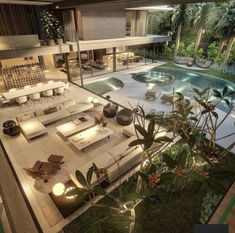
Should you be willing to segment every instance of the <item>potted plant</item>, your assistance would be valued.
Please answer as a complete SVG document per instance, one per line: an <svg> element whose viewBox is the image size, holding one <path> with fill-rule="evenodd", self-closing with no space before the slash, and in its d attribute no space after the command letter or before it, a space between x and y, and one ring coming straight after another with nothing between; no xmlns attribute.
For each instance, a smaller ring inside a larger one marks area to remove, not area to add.
<svg viewBox="0 0 235 233"><path fill-rule="evenodd" d="M58 21L57 28L55 30L55 37L56 43L57 45L61 45L63 44L64 30L63 26L60 24L59 19Z"/></svg>
<svg viewBox="0 0 235 233"><path fill-rule="evenodd" d="M105 130L103 129L107 126L107 122L106 122L104 117L102 116L104 115L99 114L101 115L98 115L94 117L95 119L95 124L98 124L99 126L98 130L100 131Z"/></svg>
<svg viewBox="0 0 235 233"><path fill-rule="evenodd" d="M44 38L49 46L53 46L54 44L54 26L55 18L52 12L46 10L42 10L40 13L40 21L42 25L42 33Z"/></svg>
<svg viewBox="0 0 235 233"><path fill-rule="evenodd" d="M60 45L63 43L64 30L63 26L58 18L56 17L54 12L52 11L42 10L40 14L40 19L42 26L42 31L44 39L46 39L49 46L53 46L55 43L54 44L54 39L55 39L57 44Z"/></svg>

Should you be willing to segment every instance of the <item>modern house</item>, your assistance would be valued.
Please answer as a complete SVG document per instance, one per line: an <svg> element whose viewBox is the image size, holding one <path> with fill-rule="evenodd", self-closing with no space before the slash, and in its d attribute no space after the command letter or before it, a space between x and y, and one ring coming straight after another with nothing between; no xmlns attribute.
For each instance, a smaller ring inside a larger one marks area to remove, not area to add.
<svg viewBox="0 0 235 233"><path fill-rule="evenodd" d="M38 232L49 233L63 232L63 228L103 198L97 195L85 204L74 204L75 195L66 195L69 191L85 186L76 179L75 173L78 168L85 176L94 163L100 170L105 169L105 174L93 176L90 182L92 186L104 182L109 193L139 169L139 165L143 151L140 145L129 151L129 143L136 138L133 122L133 112L126 106L121 105L116 101L109 100L91 92L84 87L84 82L105 74L112 74L116 72L144 66L157 62L156 57L158 43L163 43L171 41L171 37L167 35L147 35L148 7L156 6L156 1L148 0L77 1L73 0L32 0L0 1L0 125L2 125L0 139L0 198L0 219L1 215L5 233L34 233ZM196 2L203 2L199 0L186 0L182 1L166 0L157 2L157 5ZM163 136L169 134L164 132Z"/></svg>

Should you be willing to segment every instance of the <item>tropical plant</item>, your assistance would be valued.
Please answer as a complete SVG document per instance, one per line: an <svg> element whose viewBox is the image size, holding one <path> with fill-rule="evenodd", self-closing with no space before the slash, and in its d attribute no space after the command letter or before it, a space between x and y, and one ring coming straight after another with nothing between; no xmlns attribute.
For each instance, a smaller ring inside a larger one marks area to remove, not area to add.
<svg viewBox="0 0 235 233"><path fill-rule="evenodd" d="M199 7L199 9L197 13L194 21L194 25L197 31L196 41L194 51L194 56L196 56L201 39L203 33L206 28L206 20L208 16L209 8L210 10L211 4L209 3L202 3Z"/></svg>
<svg viewBox="0 0 235 233"><path fill-rule="evenodd" d="M170 33L172 27L171 23L172 12L150 12L148 16L148 34L169 34L169 31Z"/></svg>
<svg viewBox="0 0 235 233"><path fill-rule="evenodd" d="M232 50L231 48L230 56L228 60L228 64L235 64L235 46L234 44Z"/></svg>
<svg viewBox="0 0 235 233"><path fill-rule="evenodd" d="M173 57L173 49L170 47L166 45L164 47L164 53L165 59L172 59Z"/></svg>
<svg viewBox="0 0 235 233"><path fill-rule="evenodd" d="M220 55L223 50L223 49L225 42L223 37L222 39L222 36L219 30L215 30L218 24L226 11L227 7L228 7L229 3L225 1L226 2L215 3L210 5L210 9L208 13L208 17L206 19L206 29L215 39L219 41L218 52L217 50L217 55Z"/></svg>
<svg viewBox="0 0 235 233"><path fill-rule="evenodd" d="M212 61L216 61L215 60L217 56L218 48L218 46L216 42L211 43L208 47L207 53L208 55L208 59Z"/></svg>
<svg viewBox="0 0 235 233"><path fill-rule="evenodd" d="M189 21L187 9L187 5L185 4L180 4L177 9L174 13L172 19L172 21L175 31L177 30L176 42L175 45L174 56L176 56L179 48L181 32L183 27L187 25Z"/></svg>
<svg viewBox="0 0 235 233"><path fill-rule="evenodd" d="M235 34L235 2L233 1L232 1L226 12L221 19L215 29L221 36L223 39L224 40L228 40L228 43L225 56L224 59L224 64L226 64L228 60L232 47L234 42Z"/></svg>
<svg viewBox="0 0 235 233"><path fill-rule="evenodd" d="M226 183L235 181L235 161L229 156L229 152L235 145L235 141L225 149L218 147L216 143L223 139L234 136L235 132L225 136L219 137L217 132L231 112L233 108L231 102L231 98L235 93L225 86L222 91L214 90L207 88L203 90L193 89L195 95L193 100L186 99L183 94L178 92L173 104L173 111L167 114L166 112L146 114L142 106L133 107L134 117L134 127L137 138L128 145L131 147L141 146L143 150L142 160L136 181L136 185L135 192L131 192L124 198L120 187L115 197L104 189L99 185L95 186L91 184L92 177L94 172L100 179L100 170L105 175L105 169L97 168L95 164L89 169L86 175L76 170L76 176L83 188L76 188L66 194L76 196L79 201L86 201L87 196L94 206L107 209L112 211L106 218L101 219L87 227L85 233L96 232L94 229L104 230L110 222L115 223L114 219L119 219L123 223L130 233L133 233L135 229L136 213L136 208L141 202L147 198L157 197L161 199L165 193L171 193L175 194L183 192L192 195L206 187L215 193L222 194L226 192L227 188ZM94 202L94 195L107 196L113 200L113 204L106 206ZM223 117L219 116L216 110L217 105L223 101L228 107L228 113ZM181 140L184 146L180 147L172 154L168 153L166 149L176 140ZM115 232L126 232L120 230Z"/></svg>

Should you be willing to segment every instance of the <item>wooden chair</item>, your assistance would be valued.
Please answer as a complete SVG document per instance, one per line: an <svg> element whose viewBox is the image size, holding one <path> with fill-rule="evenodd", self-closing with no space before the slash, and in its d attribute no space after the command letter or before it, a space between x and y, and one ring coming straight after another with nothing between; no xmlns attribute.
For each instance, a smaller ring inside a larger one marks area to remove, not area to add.
<svg viewBox="0 0 235 233"><path fill-rule="evenodd" d="M32 168L24 168L24 169L29 176L37 180L43 179L46 183L48 180L49 179L56 175L56 174L60 168L60 164L58 163L46 162L36 161L36 162Z"/></svg>

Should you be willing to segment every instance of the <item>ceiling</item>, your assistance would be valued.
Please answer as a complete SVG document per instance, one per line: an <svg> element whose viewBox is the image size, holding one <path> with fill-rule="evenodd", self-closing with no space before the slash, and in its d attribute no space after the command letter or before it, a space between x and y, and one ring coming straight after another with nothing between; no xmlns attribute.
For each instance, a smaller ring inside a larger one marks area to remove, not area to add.
<svg viewBox="0 0 235 233"><path fill-rule="evenodd" d="M205 0L64 0L62 1L57 3L56 5L58 5L60 9L61 8L66 8L77 7L81 9L98 8L96 7L103 9L115 9L119 8L120 9L140 7L152 6L163 5L177 4L188 3L194 3L205 2ZM213 0L209 0L206 1L210 2L209 1L213 2ZM218 2L220 0L214 0Z"/></svg>
<svg viewBox="0 0 235 233"><path fill-rule="evenodd" d="M85 9L101 7L104 8L112 9L123 8L121 9L127 8L144 7L149 6L177 4L184 3L190 3L205 2L205 0L0 0L0 3L14 4L35 5L49 5L53 4L53 6L56 6L62 9L65 8L72 8L77 7L81 9ZM215 1L220 1L218 0L214 0ZM209 1L213 1L213 0L209 0Z"/></svg>

